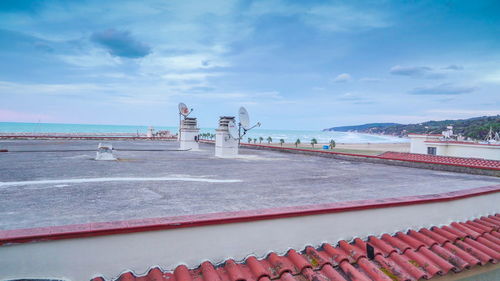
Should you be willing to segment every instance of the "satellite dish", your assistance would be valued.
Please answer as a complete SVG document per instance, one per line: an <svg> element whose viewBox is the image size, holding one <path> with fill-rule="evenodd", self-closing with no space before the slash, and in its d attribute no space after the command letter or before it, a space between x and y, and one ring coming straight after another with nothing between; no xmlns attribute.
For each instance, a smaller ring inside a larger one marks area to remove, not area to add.
<svg viewBox="0 0 500 281"><path fill-rule="evenodd" d="M228 122L228 130L231 137L231 138L235 139L239 139L239 131L238 127L235 122L236 121L232 120Z"/></svg>
<svg viewBox="0 0 500 281"><path fill-rule="evenodd" d="M179 113L184 116L185 116L189 115L190 111L186 105L187 104L185 104L181 102L178 107L179 107Z"/></svg>
<svg viewBox="0 0 500 281"><path fill-rule="evenodd" d="M240 107L239 112L239 118L241 126L243 129L248 130L250 127L250 123L248 111L243 107Z"/></svg>

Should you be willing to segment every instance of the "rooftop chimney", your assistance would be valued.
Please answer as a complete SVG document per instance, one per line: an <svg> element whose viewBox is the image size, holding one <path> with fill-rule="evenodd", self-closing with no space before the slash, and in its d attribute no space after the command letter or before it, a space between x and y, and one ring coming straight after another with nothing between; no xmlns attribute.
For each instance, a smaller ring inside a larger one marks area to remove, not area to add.
<svg viewBox="0 0 500 281"><path fill-rule="evenodd" d="M199 150L199 145L198 141L199 129L197 126L197 119L195 118L185 117L181 122L180 134L179 139L180 137L180 150Z"/></svg>
<svg viewBox="0 0 500 281"><path fill-rule="evenodd" d="M238 139L231 135L229 131L228 125L231 121L235 122L235 117L227 116L221 116L219 120L219 126L216 130L215 157L228 158L236 157L238 154Z"/></svg>

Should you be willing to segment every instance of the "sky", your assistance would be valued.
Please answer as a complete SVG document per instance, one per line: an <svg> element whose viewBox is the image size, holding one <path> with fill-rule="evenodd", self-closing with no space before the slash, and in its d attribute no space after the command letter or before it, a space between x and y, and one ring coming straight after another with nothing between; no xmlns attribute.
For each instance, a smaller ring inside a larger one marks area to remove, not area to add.
<svg viewBox="0 0 500 281"><path fill-rule="evenodd" d="M177 104L182 101L194 109L192 116L198 118L200 127L217 127L218 116L236 116L240 106L246 106L252 122L260 121L266 129L321 129L336 126L380 122L415 123L431 120L456 119L500 114L500 1L266 1L184 0L120 1L1 0L0 5L0 122L40 122L169 126L178 124Z"/></svg>

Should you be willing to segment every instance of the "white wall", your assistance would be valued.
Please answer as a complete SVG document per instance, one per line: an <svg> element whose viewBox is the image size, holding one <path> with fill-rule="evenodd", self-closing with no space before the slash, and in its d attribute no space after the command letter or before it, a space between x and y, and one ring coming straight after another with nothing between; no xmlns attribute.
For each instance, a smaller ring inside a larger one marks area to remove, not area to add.
<svg viewBox="0 0 500 281"><path fill-rule="evenodd" d="M428 144L424 142L430 140L435 140L439 139L439 136L418 135L415 135L409 134L410 142L411 140L410 147L410 152L412 153L427 154L427 150Z"/></svg>
<svg viewBox="0 0 500 281"><path fill-rule="evenodd" d="M500 192L444 202L345 212L234 223L125 234L121 234L10 245L0 247L0 278L8 279L29 278L56 278L72 280L87 280L102 273L108 279L117 276L125 270L131 270L139 274L145 273L150 267L158 265L162 268L171 270L180 264L185 264L189 267L196 267L205 259L217 264L231 257L239 262L249 255L261 257L272 251L283 254L290 248L301 250L309 245L318 246L325 242L336 244L340 239L350 240L355 237L364 238L368 236L433 226L447 225L454 221L462 221L500 212L500 206L494 202L500 202Z"/></svg>
<svg viewBox="0 0 500 281"><path fill-rule="evenodd" d="M184 150L189 149L194 151L199 150L199 145L197 141L195 141L195 136L196 138L199 134L199 129L191 129L181 128L180 147L181 150Z"/></svg>
<svg viewBox="0 0 500 281"><path fill-rule="evenodd" d="M450 142L435 143L431 141L438 141L440 137L439 136L419 135L415 135L409 134L411 142L410 151L412 153L427 154L427 147L436 147L436 155L445 156L477 158L496 160L500 160L500 146L456 143Z"/></svg>
<svg viewBox="0 0 500 281"><path fill-rule="evenodd" d="M428 146L434 146L438 147L438 155L448 156L461 157L481 158L495 160L500 160L500 146L475 145L459 144L438 144L428 143Z"/></svg>

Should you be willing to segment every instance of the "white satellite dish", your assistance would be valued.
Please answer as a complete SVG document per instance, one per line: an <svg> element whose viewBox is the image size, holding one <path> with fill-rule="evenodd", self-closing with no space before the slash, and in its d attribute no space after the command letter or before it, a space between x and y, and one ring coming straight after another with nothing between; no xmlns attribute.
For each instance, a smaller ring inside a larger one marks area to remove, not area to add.
<svg viewBox="0 0 500 281"><path fill-rule="evenodd" d="M190 112L190 111L186 105L187 104L185 104L181 102L181 104L180 102L178 106L179 108L179 113L184 116L188 116Z"/></svg>
<svg viewBox="0 0 500 281"><path fill-rule="evenodd" d="M228 122L228 130L231 138L235 139L239 139L239 131L238 127L235 122L236 121L232 120Z"/></svg>
<svg viewBox="0 0 500 281"><path fill-rule="evenodd" d="M243 107L240 107L239 110L239 119L240 124L243 129L248 130L250 127L250 123L248 111Z"/></svg>

